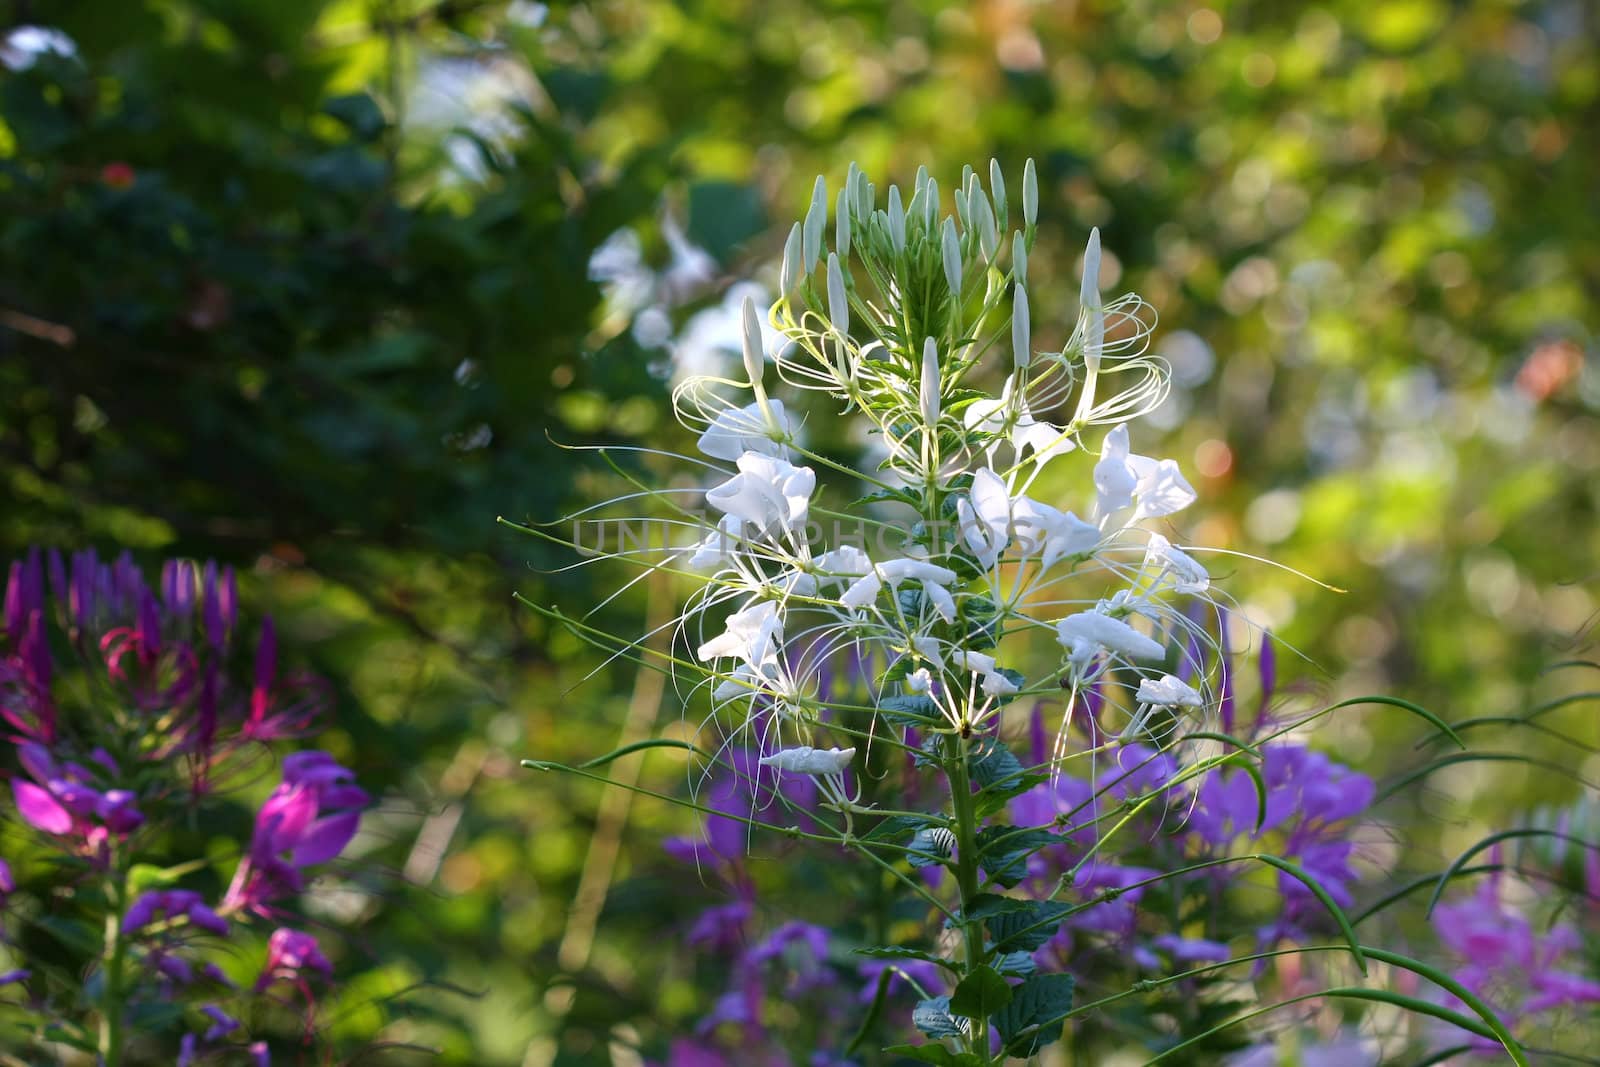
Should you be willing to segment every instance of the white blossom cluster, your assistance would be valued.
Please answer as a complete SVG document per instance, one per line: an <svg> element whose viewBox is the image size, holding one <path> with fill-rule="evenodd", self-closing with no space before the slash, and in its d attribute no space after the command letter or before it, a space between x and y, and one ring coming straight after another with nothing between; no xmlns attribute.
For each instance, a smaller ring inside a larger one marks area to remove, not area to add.
<svg viewBox="0 0 1600 1067"><path fill-rule="evenodd" d="M673 404L712 473L703 493L709 520L669 563L704 582L678 620L688 649L681 668L709 692L714 711L737 725L759 719L772 728L760 743L778 769L838 775L851 750L812 749L820 725L861 738L873 735L872 708L830 707L819 696L819 677L869 648L892 663L873 698L924 696L938 709L932 728L972 736L1018 694L1066 691L1068 710L1095 683L1115 690L1128 723L1122 738L1157 738L1210 703L1205 691L1167 672L1206 637L1184 609L1186 597L1208 598L1210 576L1196 559L1157 531L1197 498L1175 461L1134 452L1128 423L1160 403L1166 391L1165 365L1146 352L1152 317L1139 297L1101 298L1099 231L1087 240L1076 328L1060 351L1034 350L1026 264L1036 231L1037 185L1031 160L1023 181L1023 226L1003 241L1008 211L1002 172L992 166L988 191L969 167L954 195L955 214L942 217L939 185L921 171L908 202L893 185L880 207L875 186L854 165L830 212L825 183L818 178L810 209L786 242L778 299L763 317L750 300L743 306L744 378L694 377L676 387ZM864 421L883 462L859 470L804 446L797 413L825 405ZM1007 667L1006 654L1029 639L1056 643L1052 670L1030 679ZM1082 491L1049 500L1036 486L1047 465L1078 465ZM814 399L789 406L766 390L771 372ZM875 536L825 537L848 519ZM766 341L774 329L784 340L777 352Z"/></svg>

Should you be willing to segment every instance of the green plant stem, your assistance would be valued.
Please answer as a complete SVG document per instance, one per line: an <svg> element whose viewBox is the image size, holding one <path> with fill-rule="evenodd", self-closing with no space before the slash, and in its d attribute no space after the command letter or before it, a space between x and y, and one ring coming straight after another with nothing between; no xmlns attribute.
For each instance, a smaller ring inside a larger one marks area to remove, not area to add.
<svg viewBox="0 0 1600 1067"><path fill-rule="evenodd" d="M976 845L977 823L967 766L966 743L959 735L946 735L944 769L950 786L956 838L956 874L960 897L960 913L964 919L979 892L979 877ZM984 954L983 924L964 922L962 928L965 951L964 976L972 973L983 964ZM972 1019L969 1050L990 1064L987 1019Z"/></svg>
<svg viewBox="0 0 1600 1067"><path fill-rule="evenodd" d="M123 1052L123 1025L125 989L124 983L127 946L123 926L123 916L127 903L127 866L119 855L112 860L112 870L106 884L107 903L103 963L103 988L99 1042L99 1050L104 1067L121 1067Z"/></svg>

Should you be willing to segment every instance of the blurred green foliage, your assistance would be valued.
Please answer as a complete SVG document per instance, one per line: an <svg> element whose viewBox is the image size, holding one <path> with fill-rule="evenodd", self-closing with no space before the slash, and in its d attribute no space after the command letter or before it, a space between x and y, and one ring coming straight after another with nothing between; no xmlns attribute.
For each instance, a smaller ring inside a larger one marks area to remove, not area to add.
<svg viewBox="0 0 1600 1067"><path fill-rule="evenodd" d="M374 962L335 1027L355 1045L379 1038L441 1047L448 1063L604 1063L610 1039L654 1050L704 1008L667 932L698 904L655 847L679 815L637 802L599 883L611 892L593 945L567 922L601 799L593 787L515 770L515 758L603 752L650 689L510 604L510 590L577 611L611 587L492 523L496 515L550 520L588 499L605 466L553 443L672 442L659 351L631 316L651 302L679 329L738 277L772 278L780 238L818 171L838 182L849 159L904 181L919 162L952 181L963 163L1040 161L1042 238L1031 260L1039 343L1065 340L1084 230L1103 228L1107 290L1138 290L1158 309L1178 388L1161 421L1202 496L1183 539L1266 556L1347 590L1336 594L1243 557L1210 559L1245 608L1313 661L1284 671L1339 695L1388 689L1456 718L1513 710L1566 684L1539 671L1584 644L1596 608L1600 221L1593 209L1600 99L1594 8L1575 0L979 3L642 0L546 5L465 0L146 0L117 4L12 0L2 25L58 27L74 54L8 54L0 85L0 541L8 556L33 542L227 558L250 567L256 602L277 607L292 646L341 687L339 755L389 796L371 854L395 870L393 896L359 923L350 948ZM1573 782L1508 764L1441 772L1426 805L1391 811L1413 844L1401 864L1426 871L1521 806L1569 799ZM1320 741L1375 775L1418 763L1410 725L1368 712L1330 724ZM604 299L587 266L607 236L639 234L649 300ZM465 988L388 1016L370 1005L424 977ZM642 633L648 595L639 588L606 608L617 629ZM1510 733L1494 744L1572 761L1569 750ZM669 730L684 712L668 691L644 709ZM674 789L683 769L652 755L645 781ZM684 271L677 223L712 263ZM1600 740L1578 706L1563 723L1584 741Z"/></svg>

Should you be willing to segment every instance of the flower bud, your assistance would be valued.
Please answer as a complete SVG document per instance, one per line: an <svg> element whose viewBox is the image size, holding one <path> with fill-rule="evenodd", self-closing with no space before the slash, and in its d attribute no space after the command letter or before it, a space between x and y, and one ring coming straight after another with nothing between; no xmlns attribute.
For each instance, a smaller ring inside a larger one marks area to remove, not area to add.
<svg viewBox="0 0 1600 1067"><path fill-rule="evenodd" d="M848 255L850 244L851 231L850 214L850 198L848 188L840 190L836 199L836 249L839 256L844 257Z"/></svg>
<svg viewBox="0 0 1600 1067"><path fill-rule="evenodd" d="M968 207L974 213L978 234L980 250L986 262L992 262L998 249L998 236L994 217L987 197L980 195L972 199Z"/></svg>
<svg viewBox="0 0 1600 1067"><path fill-rule="evenodd" d="M900 193L896 185L890 185L888 197L888 226L894 251L898 253L904 251L906 243L906 229L905 214L901 201Z"/></svg>
<svg viewBox="0 0 1600 1067"><path fill-rule="evenodd" d="M747 297L743 303L742 310L743 332L742 344L744 363L752 385L758 384L762 381L765 361L763 336L759 316L753 301Z"/></svg>
<svg viewBox="0 0 1600 1067"><path fill-rule="evenodd" d="M827 287L829 318L834 328L842 338L849 332L849 307L846 295L844 279L837 253L830 253L827 262Z"/></svg>
<svg viewBox="0 0 1600 1067"><path fill-rule="evenodd" d="M930 232L935 228L940 204L940 191L937 181L930 178L924 187L923 220L925 228Z"/></svg>
<svg viewBox="0 0 1600 1067"><path fill-rule="evenodd" d="M1101 257L1101 245L1098 227L1092 229L1085 252L1080 297L1080 311L1088 316L1084 350L1086 363L1097 367L1100 359L1104 340L1104 314L1100 299L1099 286L1099 272Z"/></svg>
<svg viewBox="0 0 1600 1067"><path fill-rule="evenodd" d="M1028 263L1026 246L1024 236L1021 231L1015 231L1013 236L1012 249L1012 270L1013 278L1020 283L1026 281Z"/></svg>
<svg viewBox="0 0 1600 1067"><path fill-rule="evenodd" d="M1024 219L1027 226L1032 226L1036 225L1038 202L1038 194L1036 170L1034 160L1030 157L1025 164L1023 184L1023 205Z"/></svg>
<svg viewBox="0 0 1600 1067"><path fill-rule="evenodd" d="M1012 325L1012 335L1014 362L1016 369L1020 371L1027 369L1031 362L1031 327L1029 305L1026 290L1019 280L1014 285L1014 299Z"/></svg>
<svg viewBox="0 0 1600 1067"><path fill-rule="evenodd" d="M921 411L926 425L930 428L935 427L941 414L940 395L941 384L937 347L935 340L929 336L925 341L922 366L920 396Z"/></svg>
<svg viewBox="0 0 1600 1067"><path fill-rule="evenodd" d="M781 295L786 296L798 285L802 277L801 260L802 229L800 223L795 223L786 241L783 256L780 280Z"/></svg>
<svg viewBox="0 0 1600 1067"><path fill-rule="evenodd" d="M803 260L806 274L813 273L820 258L824 228L826 224L827 207L825 180L819 175L815 182L811 204L804 221L802 244Z"/></svg>
<svg viewBox="0 0 1600 1067"><path fill-rule="evenodd" d="M942 251L944 272L952 295L959 299L961 293L962 265L961 254L954 220L946 216L942 231Z"/></svg>
<svg viewBox="0 0 1600 1067"><path fill-rule="evenodd" d="M997 219L1001 228L1005 228L1007 215L1007 201L1005 185L1000 165L996 159L991 159L990 172L991 194Z"/></svg>

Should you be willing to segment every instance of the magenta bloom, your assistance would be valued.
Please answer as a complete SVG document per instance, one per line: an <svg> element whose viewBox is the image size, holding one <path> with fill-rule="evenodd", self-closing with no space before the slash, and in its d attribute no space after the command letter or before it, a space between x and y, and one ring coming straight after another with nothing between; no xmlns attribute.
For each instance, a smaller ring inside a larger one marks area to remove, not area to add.
<svg viewBox="0 0 1600 1067"><path fill-rule="evenodd" d="M283 782L271 794L258 813L250 849L240 865L222 906L223 911L245 910L265 915L272 900L300 891L305 884L301 869L335 859L358 830L361 811L371 802L367 793L352 783L354 774L323 751L294 752L283 761Z"/></svg>
<svg viewBox="0 0 1600 1067"><path fill-rule="evenodd" d="M268 958L256 985L258 991L266 988L278 980L287 980L303 985L305 980L304 972L309 969L320 973L325 977L332 977L332 967L312 935L287 928L279 928L269 937Z"/></svg>
<svg viewBox="0 0 1600 1067"><path fill-rule="evenodd" d="M18 746L19 759L32 781L13 778L12 789L21 818L36 829L57 836L82 835L89 846L98 847L111 835L124 837L141 826L145 819L136 806L137 798L129 791L114 789L103 793L93 787L94 777L88 769L76 763L58 763L42 745L28 742Z"/></svg>
<svg viewBox="0 0 1600 1067"><path fill-rule="evenodd" d="M1582 965L1582 938L1569 924L1559 924L1537 933L1528 918L1506 906L1500 899L1499 877L1489 877L1471 897L1436 906L1431 920L1441 941L1467 961L1455 976L1464 986L1488 1000L1515 1025L1519 1019L1564 1008L1600 1004L1600 984L1566 965Z"/></svg>

